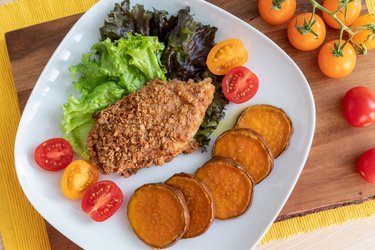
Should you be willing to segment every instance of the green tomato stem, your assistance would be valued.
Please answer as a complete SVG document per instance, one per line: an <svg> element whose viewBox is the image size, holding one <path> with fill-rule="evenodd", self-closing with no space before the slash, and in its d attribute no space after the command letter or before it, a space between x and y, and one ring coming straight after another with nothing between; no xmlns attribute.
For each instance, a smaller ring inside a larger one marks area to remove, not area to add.
<svg viewBox="0 0 375 250"><path fill-rule="evenodd" d="M272 0L272 4L273 4L272 8L276 10L281 10L281 7L282 3L286 0Z"/></svg>
<svg viewBox="0 0 375 250"><path fill-rule="evenodd" d="M343 8L347 5L348 2L349 4L350 0L343 0L345 1L340 1L340 3L339 8L335 11L332 13L336 14Z"/></svg>
<svg viewBox="0 0 375 250"><path fill-rule="evenodd" d="M368 25L356 27L348 27L337 17L337 13L341 11L344 7L344 16L346 16L347 8L347 4L351 2L357 0L340 0L339 7L334 11L330 11L315 0L309 0L313 7L311 19L308 22L304 19L303 25L299 26L296 21L295 27L299 33L303 35L311 32L314 36L318 37L318 35L313 32L312 28L316 21L314 17L316 9L318 9L330 16L334 20L335 20L340 27L340 32L339 41L332 49L332 54L335 56L343 56L342 51L345 46L349 42L356 48L359 50L360 54L366 54L367 50L364 43L360 44L356 44L353 40L354 35L364 30L370 30L372 34L368 36L368 38L366 41L371 37L375 37L375 25ZM342 45L344 31L348 33L349 37ZM283 0L272 0L274 4L274 8L276 7L275 5L282 3Z"/></svg>
<svg viewBox="0 0 375 250"><path fill-rule="evenodd" d="M341 45L340 47L342 40L343 34L344 30L345 29L341 28L339 38L338 47L341 48Z"/></svg>
<svg viewBox="0 0 375 250"><path fill-rule="evenodd" d="M353 35L353 32L349 29L348 28L336 15L336 14L340 9L340 8L334 12L331 11L327 9L318 3L314 0L310 0L311 4L316 8L326 13L330 16L340 25L341 29L345 29L350 35ZM347 0L346 2L348 2Z"/></svg>
<svg viewBox="0 0 375 250"><path fill-rule="evenodd" d="M303 18L303 23L300 27L298 24L297 19L296 22L295 27L300 34L303 35L310 33L314 35L317 40L319 37L319 35L315 33L312 29L313 25L316 23L316 19L314 18L315 14L316 8L317 7L313 6L312 14L308 22L307 23L305 16L306 16L306 12L305 15Z"/></svg>
<svg viewBox="0 0 375 250"><path fill-rule="evenodd" d="M313 19L316 11L316 7L317 6L313 5L312 16L311 17L311 21Z"/></svg>
<svg viewBox="0 0 375 250"><path fill-rule="evenodd" d="M315 0L310 0L310 3L313 5L314 9L316 8L327 14L339 24L340 28L340 32L339 41L336 47L335 45L332 54L335 56L342 56L342 50L346 45L349 42L353 43L352 38L353 36L361 30L363 30L363 26L359 31L354 32L351 28L347 26L337 17L337 13L343 8L346 8L347 4L353 0L342 0L337 10L333 11L333 12L324 7ZM346 31L349 35L349 40L345 41L343 45L341 45L344 31ZM355 44L355 47L362 47Z"/></svg>

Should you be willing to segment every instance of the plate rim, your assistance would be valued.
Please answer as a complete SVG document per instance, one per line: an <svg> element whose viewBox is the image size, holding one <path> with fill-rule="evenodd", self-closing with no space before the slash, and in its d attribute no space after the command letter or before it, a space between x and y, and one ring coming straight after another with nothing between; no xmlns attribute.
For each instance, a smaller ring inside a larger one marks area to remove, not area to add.
<svg viewBox="0 0 375 250"><path fill-rule="evenodd" d="M296 176L291 184L291 188L286 192L284 194L286 198L279 205L277 212L266 226L266 230L263 230L262 234L260 234L253 246L249 246L249 250L256 246L269 229L289 198L291 193L294 189L296 184L299 179L300 175L304 168L311 149L316 127L316 110L314 97L308 81L301 70L292 58L272 40L263 33L248 23L229 12L209 2L202 0L190 0L183 2L187 5L192 2L195 2L200 4L209 6L225 15L229 18L242 23L246 28L251 30L259 36L267 39L272 45L276 49L287 58L303 81L307 91L311 113L309 117L312 120L311 129L308 134L308 140L306 143L306 149L302 157L301 167L299 167ZM105 2L114 0L102 0L97 2L88 9L74 24L61 41L47 62L39 76L29 96L19 122L15 139L14 148L14 160L18 182L19 182L23 192L29 201L42 217L58 231L70 240L79 246L83 247L80 242L67 235L65 231L55 227L56 223L51 223L51 220L47 220L41 212L42 208L38 206L36 201L30 192L25 191L25 184L20 177L20 164L17 164L17 157L19 149L17 146L21 139L19 133L21 125L25 122L26 117L25 113L29 108L31 100L30 100L37 88L36 88L44 77L48 69L53 62L52 58L54 58L58 55L66 41L71 38L71 37L78 28L81 21L89 17L94 8L97 8ZM132 0L132 5L138 2L138 0ZM119 0L115 1L119 4Z"/></svg>

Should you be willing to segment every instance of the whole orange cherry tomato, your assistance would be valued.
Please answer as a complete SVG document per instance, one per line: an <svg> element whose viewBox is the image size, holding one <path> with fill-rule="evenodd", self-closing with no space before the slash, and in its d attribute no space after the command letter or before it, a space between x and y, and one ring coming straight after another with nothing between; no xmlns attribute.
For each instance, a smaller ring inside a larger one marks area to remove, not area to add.
<svg viewBox="0 0 375 250"><path fill-rule="evenodd" d="M207 61L206 62L207 66L212 73L218 75L223 75L229 72L233 67L240 66L245 63L248 59L248 53L243 44L239 39L228 39L220 42L213 47L210 51L207 57Z"/></svg>
<svg viewBox="0 0 375 250"><path fill-rule="evenodd" d="M323 21L316 13L311 21L312 13L302 13L292 19L289 23L287 32L290 43L296 48L300 50L305 51L313 50L319 47L323 42L325 38L326 34L326 29L325 25Z"/></svg>
<svg viewBox="0 0 375 250"><path fill-rule="evenodd" d="M296 0L259 0L258 5L258 9L261 17L268 23L273 25L277 25L285 23L293 17L296 9Z"/></svg>
<svg viewBox="0 0 375 250"><path fill-rule="evenodd" d="M338 18L342 22L347 26L349 26L359 17L361 9L361 0L354 0L350 2L345 6L343 7L336 14ZM324 0L323 3L323 7L324 7L333 12L337 10L339 7L341 0ZM323 18L326 23L327 24L331 27L336 29L340 29L341 28L339 24L330 16L325 12L323 12Z"/></svg>
<svg viewBox="0 0 375 250"><path fill-rule="evenodd" d="M354 35L352 39L353 42L359 45L364 43L367 50L375 48L375 37L370 30L363 30ZM368 14L360 16L356 21L353 22L351 26L352 26L355 30L357 25L358 27L370 24L375 24L375 15L373 14Z"/></svg>
<svg viewBox="0 0 375 250"><path fill-rule="evenodd" d="M328 42L320 49L318 57L318 63L320 68L323 73L329 77L334 78L338 78L346 76L350 74L353 70L356 64L356 53L354 47L350 43L346 43L343 49L338 49L338 44L339 40L334 40L329 42ZM346 42L342 39L340 47Z"/></svg>

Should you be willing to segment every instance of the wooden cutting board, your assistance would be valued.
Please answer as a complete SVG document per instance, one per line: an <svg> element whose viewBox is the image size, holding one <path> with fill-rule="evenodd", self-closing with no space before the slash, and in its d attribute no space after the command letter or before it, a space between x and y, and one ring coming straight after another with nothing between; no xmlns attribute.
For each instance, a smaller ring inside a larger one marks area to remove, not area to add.
<svg viewBox="0 0 375 250"><path fill-rule="evenodd" d="M348 125L342 116L341 103L344 93L353 86L362 85L375 90L375 49L366 56L358 56L356 70L348 77L341 79L330 79L326 77L318 70L317 57L318 50L311 52L299 52L288 43L286 32L286 25L276 26L268 25L259 17L256 0L234 0L230 1L218 0L211 0L211 2L228 11L250 24L268 36L290 55L304 73L310 85L315 99L316 109L316 130L311 151L304 169L292 194L277 219L277 221L350 204L357 204L369 199L375 199L375 186L365 183L356 172L355 168L356 162L361 153L372 147L375 147L375 126L373 125L363 128L355 128ZM6 34L6 41L21 110L22 110L35 83L46 63L64 36L81 15L73 15L65 18L10 32ZM67 239L52 227L47 225L52 249L76 249L79 247ZM300 2L297 6L297 13L311 10L309 4ZM328 28L328 40L337 38L337 31ZM362 7L365 11L365 2Z"/></svg>

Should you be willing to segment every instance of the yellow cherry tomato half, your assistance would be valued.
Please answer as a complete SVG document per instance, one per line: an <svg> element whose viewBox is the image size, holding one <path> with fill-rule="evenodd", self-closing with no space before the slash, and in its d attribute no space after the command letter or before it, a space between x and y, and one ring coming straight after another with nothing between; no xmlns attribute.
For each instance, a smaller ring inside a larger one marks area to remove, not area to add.
<svg viewBox="0 0 375 250"><path fill-rule="evenodd" d="M240 39L228 39L223 41L222 41L215 45L210 51L207 57L207 66L212 73L218 75L224 75L229 72L233 68L239 66L245 63L248 59L248 53Z"/></svg>
<svg viewBox="0 0 375 250"><path fill-rule="evenodd" d="M356 64L356 53L354 47L348 42L342 50L340 55L338 55L334 52L335 44L338 44L339 40L334 40L329 42L328 42L320 49L318 57L318 63L321 70L326 76L333 78L338 78L346 76L350 74L353 70ZM345 43L344 39L341 44Z"/></svg>
<svg viewBox="0 0 375 250"><path fill-rule="evenodd" d="M294 15L296 8L296 0L259 0L258 5L258 9L261 17L268 23L274 25L279 25L285 23L291 19Z"/></svg>
<svg viewBox="0 0 375 250"><path fill-rule="evenodd" d="M375 35L369 30L363 30L354 35L352 39L353 42L359 45L364 43L366 48L369 50L375 48ZM362 26L370 24L375 24L375 15L373 14L367 14L361 16L351 25L354 29L355 30Z"/></svg>
<svg viewBox="0 0 375 250"><path fill-rule="evenodd" d="M345 7L342 7L337 13L337 18L347 26L349 26L359 17L361 10L361 0L353 0L346 5L346 10L345 12ZM324 7L333 12L337 10L339 8L340 0L324 0L323 3L323 7ZM341 28L339 24L329 15L325 12L323 12L323 18L327 25L331 27L336 29L340 29Z"/></svg>
<svg viewBox="0 0 375 250"><path fill-rule="evenodd" d="M61 182L61 188L64 195L65 196L70 199L75 200L81 199L87 189L98 181L99 172L97 168L93 165L87 161L81 160L75 160L66 167L63 174Z"/></svg>
<svg viewBox="0 0 375 250"><path fill-rule="evenodd" d="M305 51L313 50L319 47L324 41L326 34L326 28L324 23L322 19L316 14L314 14L314 19L311 21L315 23L310 27L311 31L309 31L303 28L305 21L308 25L312 17L312 13L302 13L292 19L289 23L287 31L288 38L291 44L296 48L300 50ZM299 30L295 27L298 26Z"/></svg>

